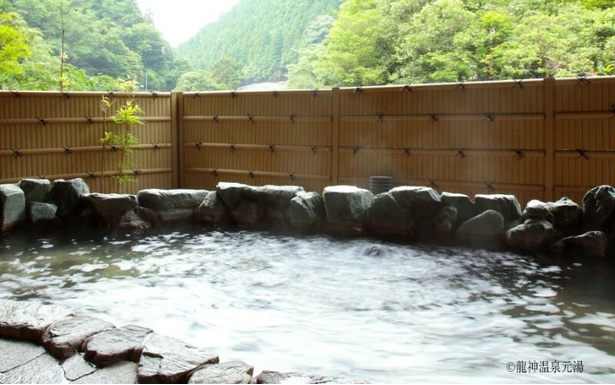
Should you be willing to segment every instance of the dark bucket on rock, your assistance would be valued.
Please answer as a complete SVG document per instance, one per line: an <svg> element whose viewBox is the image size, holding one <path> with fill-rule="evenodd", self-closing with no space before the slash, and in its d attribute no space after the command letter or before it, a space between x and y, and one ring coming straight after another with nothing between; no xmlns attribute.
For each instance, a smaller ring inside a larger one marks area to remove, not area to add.
<svg viewBox="0 0 615 385"><path fill-rule="evenodd" d="M392 177L388 176L370 176L370 190L373 194L377 194L389 191L392 187Z"/></svg>

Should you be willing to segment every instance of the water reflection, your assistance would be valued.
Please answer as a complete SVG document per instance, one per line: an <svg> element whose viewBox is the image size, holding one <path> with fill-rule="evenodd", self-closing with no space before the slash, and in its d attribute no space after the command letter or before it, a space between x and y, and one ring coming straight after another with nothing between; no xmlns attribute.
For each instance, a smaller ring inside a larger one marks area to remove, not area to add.
<svg viewBox="0 0 615 385"><path fill-rule="evenodd" d="M246 232L222 232L199 229L181 229L167 233L147 232L139 235L61 234L43 237L22 234L0 239L0 297L64 304L83 314L89 314L121 324L137 323L219 353L223 361L241 359L261 369L310 372L358 377L377 382L615 382L615 285L613 264L605 261L541 258L463 249L414 247L367 240L342 241L319 236L298 238ZM583 361L583 373L526 373L508 372L505 364L529 361Z"/></svg>

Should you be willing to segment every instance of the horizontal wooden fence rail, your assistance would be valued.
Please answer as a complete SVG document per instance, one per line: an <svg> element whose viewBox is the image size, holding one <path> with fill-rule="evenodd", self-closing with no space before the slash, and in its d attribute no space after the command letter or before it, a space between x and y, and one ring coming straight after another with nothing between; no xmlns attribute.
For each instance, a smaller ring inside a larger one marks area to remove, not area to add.
<svg viewBox="0 0 615 385"><path fill-rule="evenodd" d="M472 195L479 193L515 194L524 203L531 199L554 200L567 195L579 203L584 193L597 184L615 184L615 77L594 77L590 78L546 79L341 88L309 90L251 91L228 91L181 93L36 92L0 91L0 183L13 183L24 177L44 177L50 179L84 177L94 190L104 192L134 192L144 188L197 188L212 189L222 180L256 185L269 184L294 184L316 192L331 184L351 184L368 188L371 176L391 176L394 185L420 185ZM134 165L124 172L134 177L137 182L118 185L115 179L121 146L100 144L100 139L112 126L111 117L122 103L132 98L144 111L144 124L133 131L140 141L134 148ZM102 97L112 104L106 115L101 108Z"/></svg>

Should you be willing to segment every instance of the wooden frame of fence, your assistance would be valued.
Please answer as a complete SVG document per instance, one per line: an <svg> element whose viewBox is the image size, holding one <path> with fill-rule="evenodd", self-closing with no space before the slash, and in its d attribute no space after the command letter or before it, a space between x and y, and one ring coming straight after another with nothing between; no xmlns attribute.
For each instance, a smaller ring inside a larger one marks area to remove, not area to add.
<svg viewBox="0 0 615 385"><path fill-rule="evenodd" d="M255 92L250 91L183 93L134 94L32 92L0 92L0 183L11 183L23 178L86 178L92 190L103 192L135 192L144 188L194 188L213 189L219 181L232 181L256 185L271 184L302 185L306 190L321 191L326 185L347 184L368 187L370 176L391 175L394 185L418 185L431 186L442 192L514 194L524 203L531 199L552 200L567 196L579 202L590 187L615 182L615 126L615 77L554 79L307 90ZM114 150L108 146L103 149L99 142L105 125L100 103L102 96L110 98L115 106L132 97L144 109L146 125L134 132L141 140L135 151L137 183L118 186L114 181Z"/></svg>

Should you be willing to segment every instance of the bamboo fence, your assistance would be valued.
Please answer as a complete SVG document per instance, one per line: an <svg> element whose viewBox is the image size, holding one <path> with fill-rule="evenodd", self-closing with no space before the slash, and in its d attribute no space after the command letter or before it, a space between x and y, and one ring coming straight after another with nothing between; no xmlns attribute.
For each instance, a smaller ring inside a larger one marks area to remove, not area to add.
<svg viewBox="0 0 615 385"><path fill-rule="evenodd" d="M615 111L615 77L594 77L586 78L485 82L264 92L242 91L186 93L135 94L14 92L0 92L0 183L12 183L24 178L85 178L93 191L133 193L144 188L190 188L213 189L220 180L256 185L289 184L320 192L326 185L347 184L368 188L371 176L391 176L394 185L432 186L439 191L459 192L471 195L492 193L515 194L523 204L533 198L550 201L566 196L580 203L585 192L595 186L615 182ZM100 144L99 140L112 123L109 118L127 98L134 98L145 112L145 125L134 130L140 141L134 152L136 166L131 171L138 183L117 184L113 176L117 174L118 149ZM113 103L106 120L99 104L104 95Z"/></svg>
<svg viewBox="0 0 615 385"><path fill-rule="evenodd" d="M145 187L171 188L176 185L174 181L174 167L176 154L174 134L177 128L173 121L171 94L130 94L35 92L0 92L0 183L12 183L24 178L69 179L80 177L85 179L92 191L134 193ZM117 183L115 176L119 174L118 166L122 149L112 145L103 146L100 141L106 131L119 130L111 119L117 109L129 99L140 105L147 115L143 117L145 125L134 128L134 135L140 139L133 152L133 167L125 172L134 177L137 183ZM110 107L106 114L101 102L104 96L110 101Z"/></svg>

